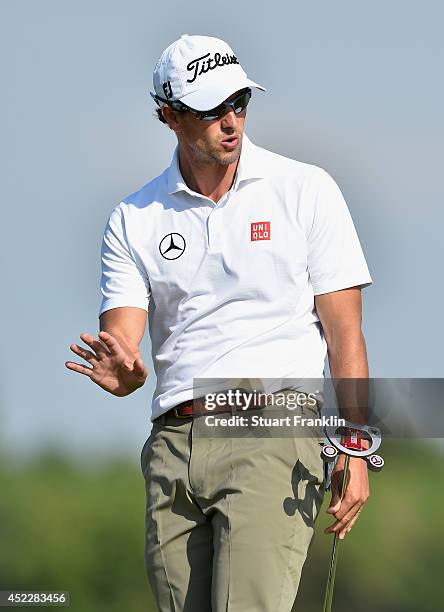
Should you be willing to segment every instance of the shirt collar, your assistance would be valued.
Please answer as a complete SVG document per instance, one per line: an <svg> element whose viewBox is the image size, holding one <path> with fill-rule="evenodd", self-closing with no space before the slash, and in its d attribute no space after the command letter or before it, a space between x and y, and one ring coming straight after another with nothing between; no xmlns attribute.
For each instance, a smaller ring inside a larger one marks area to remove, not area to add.
<svg viewBox="0 0 444 612"><path fill-rule="evenodd" d="M251 180L260 179L265 177L265 169L260 157L260 148L253 144L244 132L243 137L242 148L233 188L236 191L242 182ZM167 171L167 176L168 192L170 195L180 191L184 191L194 196L197 194L187 186L181 174L179 164L179 149L177 144L175 149L171 163Z"/></svg>
<svg viewBox="0 0 444 612"><path fill-rule="evenodd" d="M261 179L266 176L265 166L262 159L261 152L261 148L253 144L246 134L244 132L243 137L242 149L237 171L237 177L235 181L238 185L243 181Z"/></svg>

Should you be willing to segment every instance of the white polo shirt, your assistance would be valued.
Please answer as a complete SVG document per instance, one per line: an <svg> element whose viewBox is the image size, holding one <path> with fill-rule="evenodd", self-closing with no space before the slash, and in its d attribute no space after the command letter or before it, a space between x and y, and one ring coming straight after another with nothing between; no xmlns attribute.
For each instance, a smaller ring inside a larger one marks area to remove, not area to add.
<svg viewBox="0 0 444 612"><path fill-rule="evenodd" d="M338 186L328 173L319 167L290 159L254 145L244 133L242 152L233 186L217 203L187 187L180 173L177 147L171 165L160 175L112 209L104 232L102 248L101 304L99 314L116 307L131 306L147 310L157 384L152 401L152 420L180 402L193 398L193 378L322 378L327 347L314 305L314 296L354 286L369 286L372 281L351 216Z"/></svg>

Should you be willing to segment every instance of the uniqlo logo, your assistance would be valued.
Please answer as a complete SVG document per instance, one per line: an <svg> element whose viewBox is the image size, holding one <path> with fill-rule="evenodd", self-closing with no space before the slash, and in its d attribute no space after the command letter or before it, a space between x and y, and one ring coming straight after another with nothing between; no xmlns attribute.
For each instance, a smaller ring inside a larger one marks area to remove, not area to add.
<svg viewBox="0 0 444 612"><path fill-rule="evenodd" d="M262 221L258 222L251 223L251 241L264 240L270 240L270 221Z"/></svg>

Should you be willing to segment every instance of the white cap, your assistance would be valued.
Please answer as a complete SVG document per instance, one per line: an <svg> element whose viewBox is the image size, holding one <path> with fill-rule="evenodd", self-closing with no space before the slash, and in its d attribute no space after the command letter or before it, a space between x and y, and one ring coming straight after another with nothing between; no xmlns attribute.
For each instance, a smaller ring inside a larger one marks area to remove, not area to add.
<svg viewBox="0 0 444 612"><path fill-rule="evenodd" d="M199 111L209 110L216 107L236 91L249 87L254 87L266 92L265 88L248 79L233 51L227 43L220 39L206 36L190 35L185 34L164 50L156 64L153 75L153 83L156 95L167 100L179 100L188 106Z"/></svg>

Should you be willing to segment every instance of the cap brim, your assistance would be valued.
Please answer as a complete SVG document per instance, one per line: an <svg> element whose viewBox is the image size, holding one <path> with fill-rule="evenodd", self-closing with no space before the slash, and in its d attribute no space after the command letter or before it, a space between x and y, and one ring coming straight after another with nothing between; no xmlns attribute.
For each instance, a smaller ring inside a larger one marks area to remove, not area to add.
<svg viewBox="0 0 444 612"><path fill-rule="evenodd" d="M266 91L264 87L247 78L237 82L231 81L225 84L221 84L218 88L212 87L206 90L202 89L188 94L179 99L182 102L191 108L200 111L211 110L220 104L234 93L240 90L248 87Z"/></svg>

